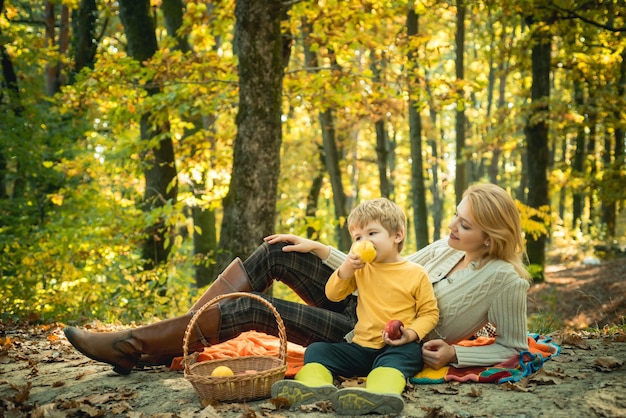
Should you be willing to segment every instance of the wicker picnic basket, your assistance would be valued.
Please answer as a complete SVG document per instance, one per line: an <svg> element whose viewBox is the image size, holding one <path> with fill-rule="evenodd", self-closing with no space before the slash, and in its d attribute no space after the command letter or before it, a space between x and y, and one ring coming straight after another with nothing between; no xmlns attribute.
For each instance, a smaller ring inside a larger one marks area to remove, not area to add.
<svg viewBox="0 0 626 418"><path fill-rule="evenodd" d="M270 396L272 384L284 378L287 367L287 344L285 326L279 314L272 304L265 299L252 293L237 292L218 296L208 302L194 314L187 327L183 341L183 354L184 376L192 385L204 404L210 404L217 402L245 401L266 398ZM279 340L279 357L265 356L245 356L199 362L191 365L188 353L189 338L197 320L204 311L224 298L232 298L235 297L247 297L257 300L265 305L274 314L278 326ZM211 376L212 371L219 366L227 366L234 372L234 376Z"/></svg>

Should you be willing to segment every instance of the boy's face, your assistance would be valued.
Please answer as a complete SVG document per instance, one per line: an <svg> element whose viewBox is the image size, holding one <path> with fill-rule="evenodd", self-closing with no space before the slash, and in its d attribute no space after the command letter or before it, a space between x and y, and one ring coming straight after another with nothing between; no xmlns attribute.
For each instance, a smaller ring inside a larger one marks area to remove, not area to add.
<svg viewBox="0 0 626 418"><path fill-rule="evenodd" d="M398 244L404 239L404 232L402 231L392 235L378 222L374 221L362 226L355 226L350 231L353 241L356 242L366 240L372 242L376 250L377 256L376 261L383 261L388 257L396 256L398 253Z"/></svg>

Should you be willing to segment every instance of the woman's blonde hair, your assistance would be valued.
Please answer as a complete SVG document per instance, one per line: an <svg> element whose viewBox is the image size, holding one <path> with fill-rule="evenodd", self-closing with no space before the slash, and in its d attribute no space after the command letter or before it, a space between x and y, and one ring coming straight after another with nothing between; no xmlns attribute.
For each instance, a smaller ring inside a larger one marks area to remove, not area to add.
<svg viewBox="0 0 626 418"><path fill-rule="evenodd" d="M370 223L375 221L380 223L387 231L391 235L401 231L406 231L407 220L404 211L395 203L386 198L378 198L364 201L351 211L347 221L349 230L351 233L354 227L363 227ZM398 252L402 251L404 243L404 238L398 245Z"/></svg>
<svg viewBox="0 0 626 418"><path fill-rule="evenodd" d="M522 278L530 279L530 275L523 264L526 257L525 244L521 226L520 213L512 197L502 188L494 184L479 184L470 186L463 194L463 198L467 200L475 224L488 235L490 243L487 251L489 258L501 259L510 262Z"/></svg>

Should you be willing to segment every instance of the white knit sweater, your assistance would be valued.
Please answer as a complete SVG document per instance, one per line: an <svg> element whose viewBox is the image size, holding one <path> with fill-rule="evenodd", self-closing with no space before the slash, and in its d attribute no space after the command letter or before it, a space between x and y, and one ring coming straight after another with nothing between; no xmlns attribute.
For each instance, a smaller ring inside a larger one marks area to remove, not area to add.
<svg viewBox="0 0 626 418"><path fill-rule="evenodd" d="M424 340L442 338L451 345L470 337L490 321L497 329L497 336L494 344L484 346L466 347L455 345L457 360L456 367L480 366L493 365L506 360L517 353L528 349L527 338L527 292L529 288L529 282L519 276L511 264L502 260L491 260L479 268L472 266L455 272L448 277L448 273L464 257L464 252L453 249L448 245L448 239L444 238L405 258L424 266L429 274L438 303L440 317L438 325ZM336 270L347 256L337 249L330 247L330 255L323 263Z"/></svg>

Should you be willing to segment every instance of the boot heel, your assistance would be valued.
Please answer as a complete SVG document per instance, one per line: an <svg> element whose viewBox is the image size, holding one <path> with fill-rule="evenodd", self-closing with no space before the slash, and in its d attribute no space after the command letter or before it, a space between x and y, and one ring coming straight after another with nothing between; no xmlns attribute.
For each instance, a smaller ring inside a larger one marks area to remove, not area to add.
<svg viewBox="0 0 626 418"><path fill-rule="evenodd" d="M122 375L128 375L131 373L132 369L128 369L128 368L118 365L114 365L113 370L114 372L119 374Z"/></svg>

